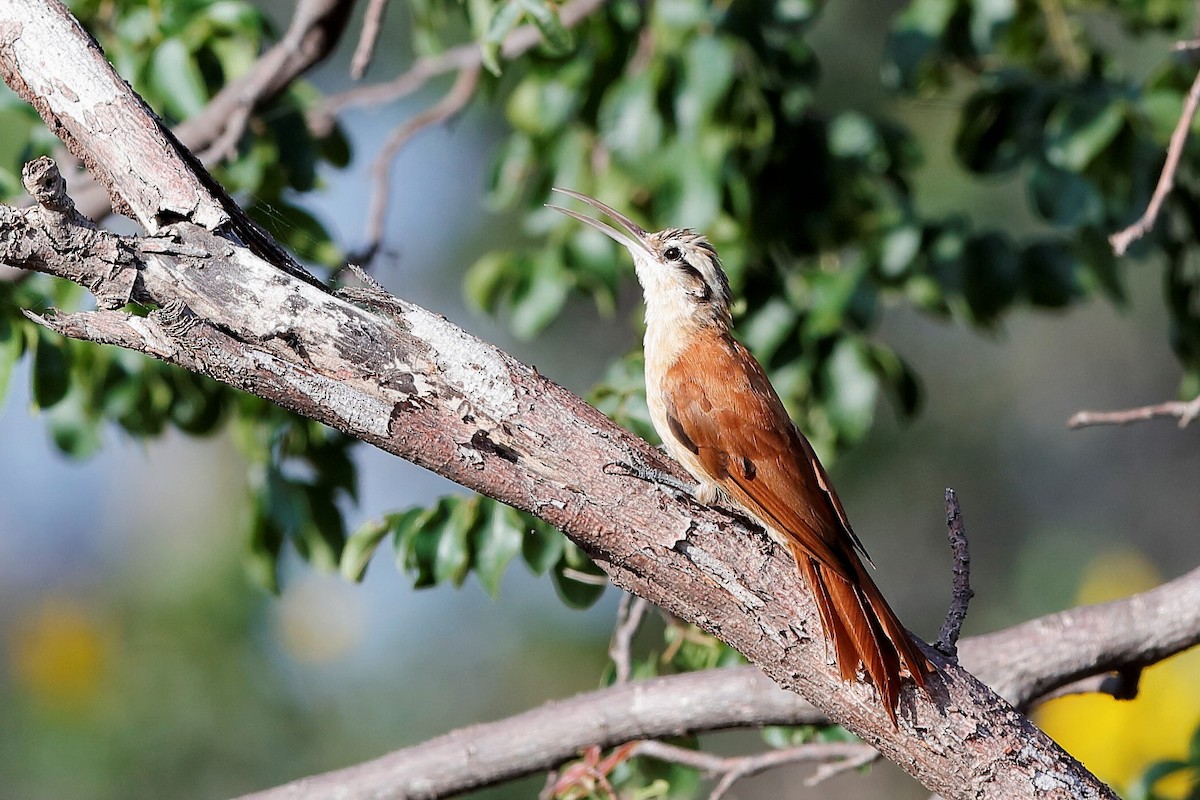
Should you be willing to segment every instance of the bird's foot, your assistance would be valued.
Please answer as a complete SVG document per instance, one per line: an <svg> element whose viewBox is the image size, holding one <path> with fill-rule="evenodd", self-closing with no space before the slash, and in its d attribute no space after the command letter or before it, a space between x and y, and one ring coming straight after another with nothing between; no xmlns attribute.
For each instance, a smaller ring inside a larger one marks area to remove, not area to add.
<svg viewBox="0 0 1200 800"><path fill-rule="evenodd" d="M605 474L630 477L654 484L668 490L681 500L686 499L697 501L697 487L688 484L665 471L650 466L635 456L630 460L634 463L618 462L611 462L605 465L604 470Z"/></svg>

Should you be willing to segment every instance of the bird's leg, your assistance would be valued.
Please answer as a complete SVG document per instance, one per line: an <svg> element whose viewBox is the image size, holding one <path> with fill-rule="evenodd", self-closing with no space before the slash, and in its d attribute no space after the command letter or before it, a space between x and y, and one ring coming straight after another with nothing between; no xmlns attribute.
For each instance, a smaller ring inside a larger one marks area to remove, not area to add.
<svg viewBox="0 0 1200 800"><path fill-rule="evenodd" d="M677 478L672 474L650 465L637 453L630 448L625 448L630 462L611 462L605 465L604 472L611 475L621 475L638 479L667 489L680 501L690 501L705 508L711 508L751 528L762 528L759 524L742 511L723 502L726 498L720 487L713 483L705 481L690 484Z"/></svg>

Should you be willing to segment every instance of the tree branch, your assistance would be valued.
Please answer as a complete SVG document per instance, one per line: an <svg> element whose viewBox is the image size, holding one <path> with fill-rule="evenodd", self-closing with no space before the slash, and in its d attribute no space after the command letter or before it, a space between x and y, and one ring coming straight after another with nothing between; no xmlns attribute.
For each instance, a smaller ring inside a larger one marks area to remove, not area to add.
<svg viewBox="0 0 1200 800"><path fill-rule="evenodd" d="M363 27L352 59L350 73L353 80L360 80L365 74L373 58L375 49L383 24L383 20L388 0L369 0L368 7L364 17Z"/></svg>
<svg viewBox="0 0 1200 800"><path fill-rule="evenodd" d="M1182 112L1170 139L1165 162L1153 193L1144 213L1136 222L1109 237L1110 245L1117 256L1123 256L1130 246L1153 228L1163 203L1173 188L1175 176L1190 129L1200 101L1200 72L1198 72L1187 94Z"/></svg>
<svg viewBox="0 0 1200 800"><path fill-rule="evenodd" d="M784 765L809 762L829 762L805 783L811 786L841 772L863 766L879 756L876 750L860 743L848 742L814 742L741 756L721 756L655 741L641 741L633 748L630 757L647 757L691 767L711 777L720 776L719 781L709 796L709 800L720 800L736 781Z"/></svg>
<svg viewBox="0 0 1200 800"><path fill-rule="evenodd" d="M826 725L830 720L802 698L780 689L752 666L681 674L612 686L559 701L499 721L468 727L359 765L313 777L248 796L243 800L317 800L340 787L346 800L361 798L441 797L552 768L592 746L606 749L629 741L771 725ZM1100 691L1123 699L1136 695L1136 674L1142 666L1155 663L1200 643L1200 573L1199 569L1149 591L1118 601L1059 612L984 636L969 637L960 643L962 664L1022 709L1062 694Z"/></svg>
<svg viewBox="0 0 1200 800"><path fill-rule="evenodd" d="M332 53L343 34L357 0L300 0L287 30L282 39L261 54L249 71L228 84L196 115L174 127L173 133L180 143L190 151L201 153L201 161L210 166L228 156L255 110L279 95L299 77ZM89 173L75 178L72 193L82 214L95 220L101 220L113 211L109 193L105 186L95 182Z"/></svg>
<svg viewBox="0 0 1200 800"><path fill-rule="evenodd" d="M639 628L649 606L645 599L624 592L619 605L618 617L609 648L609 654L614 664L615 674L615 683L619 684L629 682L631 675L631 645L633 637Z"/></svg>
<svg viewBox="0 0 1200 800"><path fill-rule="evenodd" d="M368 214L367 241L361 252L351 258L363 264L370 262L376 253L383 239L387 209L391 193L390 171L394 160L402 148L415 136L425 129L446 122L459 114L471 100L476 89L481 67L475 66L462 68L449 92L436 104L405 121L392 132L371 166L372 191Z"/></svg>
<svg viewBox="0 0 1200 800"><path fill-rule="evenodd" d="M957 496L953 489L947 487L945 495L948 534L953 556L953 588L951 605L934 647L951 659L957 659L957 644L967 613L968 605L974 594L970 586L970 563L967 539Z"/></svg>
<svg viewBox="0 0 1200 800"><path fill-rule="evenodd" d="M404 73L386 82L353 88L327 97L316 115L329 118L348 107L376 106L396 101L419 89L433 77L482 66L482 51L477 43L467 43L437 54L418 58ZM502 58L511 59L521 55L538 45L541 40L541 34L534 25L526 24L514 29L505 40L501 50ZM604 5L609 0L573 0L562 5L558 12L564 28L572 28Z"/></svg>
<svg viewBox="0 0 1200 800"><path fill-rule="evenodd" d="M1189 401L1172 401L1136 408L1109 412L1079 411L1070 418L1067 424L1070 429L1101 425L1124 425L1136 422L1165 417L1173 417L1178 419L1179 428L1187 427L1200 413L1200 396Z"/></svg>
<svg viewBox="0 0 1200 800"><path fill-rule="evenodd" d="M58 0L9 0L0 21L0 72L157 236L130 239L87 229L49 206L0 212L0 261L73 280L100 295L122 293L158 309L145 318L114 311L45 316L45 323L65 335L134 349L249 391L547 520L577 542L616 583L730 643L780 685L804 695L817 707L945 797L1111 798L1116 796L1036 727L964 670L928 650L941 671L927 679L928 694L905 689L899 723L894 725L867 684L842 681L829 663L816 609L790 555L720 512L674 501L653 488L604 470L633 453L655 468L680 473L651 447L535 371L425 310L396 299L382 313L360 308L297 275L261 230L237 228L234 204L116 76ZM472 765L490 764L491 754L473 751ZM760 537L763 547L745 547L746 537ZM407 796L432 796L423 788Z"/></svg>

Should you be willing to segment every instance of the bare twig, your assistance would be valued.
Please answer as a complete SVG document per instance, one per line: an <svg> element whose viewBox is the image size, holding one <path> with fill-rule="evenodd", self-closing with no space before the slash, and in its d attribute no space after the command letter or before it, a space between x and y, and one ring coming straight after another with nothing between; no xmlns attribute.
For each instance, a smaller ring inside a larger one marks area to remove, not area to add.
<svg viewBox="0 0 1200 800"><path fill-rule="evenodd" d="M329 117L348 107L375 106L393 102L417 90L429 80L440 75L482 65L482 52L478 44L470 43L455 47L439 54L418 58L408 70L390 81L352 89L328 96L317 113ZM501 51L504 58L510 59L523 54L541 42L541 35L534 25L522 25L514 30L505 41ZM559 15L563 25L568 28L575 26L604 5L608 0L575 0L562 6Z"/></svg>
<svg viewBox="0 0 1200 800"><path fill-rule="evenodd" d="M957 660L957 642L967 614L968 605L974 593L970 586L970 562L968 545L957 496L952 488L946 488L945 495L948 535L954 559L952 601L934 647L951 659Z"/></svg>
<svg viewBox="0 0 1200 800"><path fill-rule="evenodd" d="M628 593L623 593L619 606L617 621L609 648L609 653L615 668L615 682L619 684L628 682L631 674L631 643L650 605L645 599Z"/></svg>
<svg viewBox="0 0 1200 800"><path fill-rule="evenodd" d="M447 121L459 113L467 104L473 95L478 82L480 66L473 66L462 69L450 90L438 103L406 121L394 130L387 140L374 161L371 170L373 188L369 207L366 245L350 259L362 263L369 263L380 246L383 237L388 204L391 192L390 169L397 154L410 140L424 129Z"/></svg>
<svg viewBox="0 0 1200 800"><path fill-rule="evenodd" d="M1188 92L1182 112L1169 142L1166 159L1155 189L1144 213L1138 220L1126 228L1111 235L1109 241L1115 254L1119 256L1124 255L1132 243L1144 236L1154 225L1164 200L1173 188L1174 178L1190 128L1200 102L1200 72L1198 72Z"/></svg>
<svg viewBox="0 0 1200 800"><path fill-rule="evenodd" d="M329 16L328 0L299 0L294 16L283 38L257 61L253 70L237 84L238 89L224 118L221 132L200 156L202 162L210 164L228 159L236 152L237 145L254 111L266 97L277 94L281 84L286 86L295 70L288 65L298 60L303 63L308 60L303 55L307 41L319 24ZM339 29L345 25L346 12L337 16Z"/></svg>
<svg viewBox="0 0 1200 800"><path fill-rule="evenodd" d="M1100 425L1125 425L1130 423L1165 417L1178 418L1180 428L1187 427L1200 413L1200 396L1189 401L1171 401L1130 409L1106 412L1086 411L1079 411L1071 417L1066 425L1072 429Z"/></svg>
<svg viewBox="0 0 1200 800"><path fill-rule="evenodd" d="M847 757L818 765L813 775L805 780L805 785L810 787L815 786L831 778L848 771L860 768L877 760L880 756L878 752L865 745L857 756L849 755Z"/></svg>
<svg viewBox="0 0 1200 800"><path fill-rule="evenodd" d="M731 756L725 757L655 741L641 741L632 752L633 757L649 757L694 768L711 777L721 776L708 800L719 800L737 780L783 765L808 762L834 762L827 765L835 768L821 774L821 781L843 771L861 766L877 758L879 753L868 745L855 742L815 742L743 756Z"/></svg>
<svg viewBox="0 0 1200 800"><path fill-rule="evenodd" d="M388 0L370 0L365 14L361 34L352 58L350 73L353 80L360 80L364 75L372 59L382 27L384 14Z"/></svg>

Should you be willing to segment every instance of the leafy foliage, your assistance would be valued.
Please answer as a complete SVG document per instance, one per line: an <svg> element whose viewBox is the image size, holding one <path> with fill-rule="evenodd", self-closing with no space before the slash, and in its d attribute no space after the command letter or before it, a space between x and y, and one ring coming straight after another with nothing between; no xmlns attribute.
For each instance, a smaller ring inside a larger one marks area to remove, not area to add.
<svg viewBox="0 0 1200 800"><path fill-rule="evenodd" d="M376 549L388 535L392 537L397 568L411 575L417 588L449 583L459 587L473 570L489 595L497 596L504 569L519 554L533 573L550 575L561 600L571 607L588 607L601 596L606 581L603 575L577 547L542 520L488 498L473 496L446 496L429 508L413 508L368 522L350 537L341 557L340 571L350 580L361 580Z"/></svg>
<svg viewBox="0 0 1200 800"><path fill-rule="evenodd" d="M1189 800L1200 798L1200 726L1191 738L1185 758L1163 760L1150 765L1126 795L1131 800L1159 800L1168 796L1157 792L1155 787L1162 781L1173 778L1184 778L1189 781L1190 787L1184 795L1170 794Z"/></svg>
<svg viewBox="0 0 1200 800"><path fill-rule="evenodd" d="M98 348L54 335L24 319L20 309L83 308L85 292L69 284L32 275L18 282L0 282L0 400L18 359L29 355L32 402L44 415L55 445L66 454L85 458L102 446L101 430L108 424L135 438L157 437L169 427L194 435L210 434L231 418L238 422L239 439L251 464L253 504L250 572L266 586L275 588L276 561L283 541L289 538L309 561L332 568L337 564L345 536L339 499L353 497L356 482L346 437L195 374L115 348ZM260 11L242 0L199 0L146 4L79 1L71 7L98 39L122 75L170 122L198 113L214 94L253 64L268 29ZM264 110L261 124L219 176L226 187L251 197L247 210L302 258L331 267L340 263L340 254L317 219L285 198L286 193L315 189L317 163L345 164L350 156L346 142L338 129L322 140L311 136L300 115L320 95L298 84ZM33 156L50 152L57 142L38 121L32 109L7 93L0 102L0 116L10 134L0 149L0 188L9 198L19 195L21 164ZM297 464L307 477L292 475Z"/></svg>

